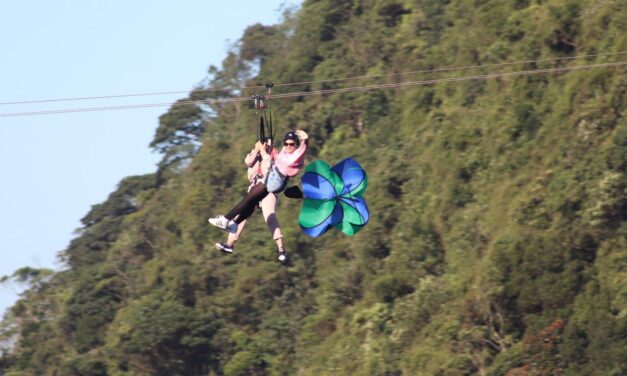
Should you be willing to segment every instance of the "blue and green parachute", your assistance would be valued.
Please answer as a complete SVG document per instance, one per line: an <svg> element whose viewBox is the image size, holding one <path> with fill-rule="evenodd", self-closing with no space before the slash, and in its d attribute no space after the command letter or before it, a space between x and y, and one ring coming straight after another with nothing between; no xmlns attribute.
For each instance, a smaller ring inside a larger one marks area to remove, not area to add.
<svg viewBox="0 0 627 376"><path fill-rule="evenodd" d="M317 237L334 227L348 235L352 236L360 230L369 222L369 210L363 197L368 181L366 173L357 162L350 158L346 158L332 168L324 161L318 160L308 165L301 180L304 199L299 219L299 225L304 233L313 237Z"/></svg>

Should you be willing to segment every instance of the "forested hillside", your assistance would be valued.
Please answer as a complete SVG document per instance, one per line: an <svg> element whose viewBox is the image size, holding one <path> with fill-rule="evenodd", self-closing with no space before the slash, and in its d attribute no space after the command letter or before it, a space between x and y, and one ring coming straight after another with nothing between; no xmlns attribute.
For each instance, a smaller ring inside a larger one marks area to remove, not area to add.
<svg viewBox="0 0 627 376"><path fill-rule="evenodd" d="M414 85L403 87L273 99L280 133L301 127L311 136L307 162L322 158L332 165L351 155L368 171L370 223L352 239L334 230L315 240L301 233L296 222L301 202L280 197L278 211L292 263L281 266L261 215L255 213L234 255L224 255L213 248L226 234L208 224L206 218L226 212L247 190L246 172L242 160L255 141L256 116L249 101L192 103L188 100L249 97L254 91L238 89L274 81L274 94L475 76L627 61L627 2L616 0L306 0L299 10L287 12L280 25L251 25L220 67L212 67L204 83L161 116L152 146L164 156L154 174L125 178L105 202L94 206L84 218L78 235L60 255L67 268L59 272L25 268L6 278L30 286L2 321L0 375L623 375L627 374L627 71L624 65ZM371 77L341 81L326 81L361 76Z"/></svg>

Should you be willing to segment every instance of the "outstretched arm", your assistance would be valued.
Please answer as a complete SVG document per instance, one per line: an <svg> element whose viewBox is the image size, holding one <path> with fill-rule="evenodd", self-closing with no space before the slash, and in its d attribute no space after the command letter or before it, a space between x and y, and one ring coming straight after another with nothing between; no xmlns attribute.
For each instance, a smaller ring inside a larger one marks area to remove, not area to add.
<svg viewBox="0 0 627 376"><path fill-rule="evenodd" d="M308 138L308 134L305 131L301 130L296 130L295 132L298 136L301 142L307 144L308 141L307 141L309 137Z"/></svg>

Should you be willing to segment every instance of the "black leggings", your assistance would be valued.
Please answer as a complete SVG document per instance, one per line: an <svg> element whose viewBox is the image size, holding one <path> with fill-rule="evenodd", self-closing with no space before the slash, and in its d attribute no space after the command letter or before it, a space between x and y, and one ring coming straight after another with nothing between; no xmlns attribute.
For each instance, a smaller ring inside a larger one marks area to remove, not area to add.
<svg viewBox="0 0 627 376"><path fill-rule="evenodd" d="M254 210L259 204L269 193L267 190L266 185L262 183L259 183L249 191L245 197L228 213L225 216L227 219L232 220L239 224L248 218L254 211Z"/></svg>

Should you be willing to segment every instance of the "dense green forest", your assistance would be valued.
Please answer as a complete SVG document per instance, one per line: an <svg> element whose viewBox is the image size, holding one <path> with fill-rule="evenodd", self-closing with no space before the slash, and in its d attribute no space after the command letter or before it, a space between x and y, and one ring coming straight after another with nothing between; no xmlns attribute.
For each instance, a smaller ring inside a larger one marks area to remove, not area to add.
<svg viewBox="0 0 627 376"><path fill-rule="evenodd" d="M23 268L2 280L29 286L0 323L0 375L527 375L626 375L627 369L627 71L624 66L436 83L396 88L273 99L280 133L301 127L311 136L307 162L322 158L332 165L351 155L367 170L370 184L365 194L371 213L370 223L353 238L334 230L315 240L301 233L296 222L301 202L281 197L278 210L291 263L281 266L261 215L255 214L234 255L223 255L213 247L226 234L207 224L208 217L226 212L244 193L247 186L243 157L255 141L256 116L249 102L192 104L189 100L236 98L253 93L239 88L267 83L307 83L274 88L275 94L605 63L627 60L627 1L614 0L306 0L299 9L287 10L280 25L251 25L220 66L210 68L204 83L161 116L151 147L164 155L154 174L126 177L105 202L93 206L71 244L59 256L66 267L59 271ZM359 80L325 81L367 75ZM437 70L446 67L469 67L461 70ZM431 73L399 74L434 69Z"/></svg>

